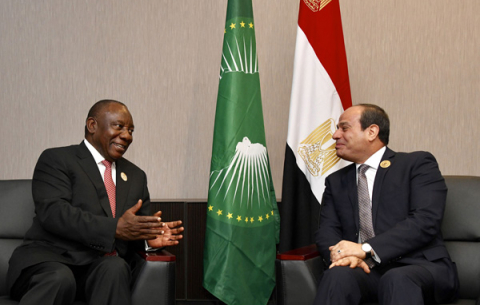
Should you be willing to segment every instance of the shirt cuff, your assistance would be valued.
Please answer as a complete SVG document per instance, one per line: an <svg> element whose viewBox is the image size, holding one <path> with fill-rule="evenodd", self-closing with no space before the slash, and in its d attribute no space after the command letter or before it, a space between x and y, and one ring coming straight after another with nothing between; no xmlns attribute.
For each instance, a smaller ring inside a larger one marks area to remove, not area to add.
<svg viewBox="0 0 480 305"><path fill-rule="evenodd" d="M382 263L381 262L381 260L379 256L377 255L376 254L374 250L373 251L373 247L371 252L372 254L372 259L378 264Z"/></svg>
<svg viewBox="0 0 480 305"><path fill-rule="evenodd" d="M144 243L145 241L145 251L148 252L153 252L158 251L163 249L165 247L159 248L154 248L149 246L147 241L145 239Z"/></svg>

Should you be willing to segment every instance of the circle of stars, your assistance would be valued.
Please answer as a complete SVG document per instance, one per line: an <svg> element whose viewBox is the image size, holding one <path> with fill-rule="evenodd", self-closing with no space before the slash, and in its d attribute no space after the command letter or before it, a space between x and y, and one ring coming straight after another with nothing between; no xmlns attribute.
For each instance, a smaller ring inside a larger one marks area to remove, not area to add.
<svg viewBox="0 0 480 305"><path fill-rule="evenodd" d="M215 212L214 210L214 206L210 205L209 207L208 205L208 212L214 212L219 217L224 217L231 221L235 220L238 222L242 222L242 221L248 224L251 224L255 222L260 222L267 221L274 215L274 211L269 212L264 215L260 215L255 217L244 216L238 215L234 216L233 213L226 213L226 215L225 215L223 210L219 209L218 208Z"/></svg>
<svg viewBox="0 0 480 305"><path fill-rule="evenodd" d="M247 24L243 21L239 22L240 28L244 28L246 29L248 25L249 30L254 28L254 24L251 22ZM237 23L233 23L233 22L229 25L228 26L230 29L231 30L237 29ZM227 29L226 30L225 28L224 33L227 33Z"/></svg>

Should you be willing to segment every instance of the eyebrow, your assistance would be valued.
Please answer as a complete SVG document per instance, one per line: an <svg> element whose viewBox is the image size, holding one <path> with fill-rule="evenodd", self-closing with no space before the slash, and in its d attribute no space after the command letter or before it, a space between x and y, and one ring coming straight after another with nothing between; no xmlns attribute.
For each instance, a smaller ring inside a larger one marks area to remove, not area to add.
<svg viewBox="0 0 480 305"><path fill-rule="evenodd" d="M342 127L349 126L350 124L349 123L344 121L345 122L339 122L337 126L337 128Z"/></svg>
<svg viewBox="0 0 480 305"><path fill-rule="evenodd" d="M117 124L126 125L125 121L121 120L121 119L113 121L112 120L112 124ZM133 128L135 127L133 124L128 127Z"/></svg>

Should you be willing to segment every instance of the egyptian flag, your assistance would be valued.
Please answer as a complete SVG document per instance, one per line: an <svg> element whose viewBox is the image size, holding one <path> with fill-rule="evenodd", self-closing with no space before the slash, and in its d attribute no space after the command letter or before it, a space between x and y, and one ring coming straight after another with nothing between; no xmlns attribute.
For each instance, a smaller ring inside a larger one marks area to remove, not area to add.
<svg viewBox="0 0 480 305"><path fill-rule="evenodd" d="M328 175L343 167L349 163L336 156L335 142L332 138L338 118L344 110L352 105L347 63L340 12L339 0L300 0L300 4L293 78L283 181L282 202L279 207L281 217L280 248L281 252L308 245L314 243L314 233L318 226L319 209L324 189L325 179Z"/></svg>

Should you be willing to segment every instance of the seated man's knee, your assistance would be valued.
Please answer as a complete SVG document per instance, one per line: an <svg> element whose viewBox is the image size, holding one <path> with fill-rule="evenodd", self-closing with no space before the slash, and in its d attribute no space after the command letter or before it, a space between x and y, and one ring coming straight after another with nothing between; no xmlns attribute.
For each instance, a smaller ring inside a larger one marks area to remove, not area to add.
<svg viewBox="0 0 480 305"><path fill-rule="evenodd" d="M354 269L347 267L336 267L326 270L323 274L320 283L322 285L326 285L336 289L341 289L341 287L347 287L347 288L358 285L357 283L358 279L356 274L359 270Z"/></svg>
<svg viewBox="0 0 480 305"><path fill-rule="evenodd" d="M430 287L433 283L431 276L428 272L420 267L420 269L414 269L414 267L401 267L392 269L385 273L381 278L379 284L379 299L382 304L423 304L425 296L428 300L430 296Z"/></svg>
<svg viewBox="0 0 480 305"><path fill-rule="evenodd" d="M319 285L315 301L315 304L358 304L362 296L361 294L359 281L361 281L363 270L357 268L353 269L349 267L334 267L323 272Z"/></svg>
<svg viewBox="0 0 480 305"><path fill-rule="evenodd" d="M52 293L59 294L70 294L75 295L76 289L76 282L75 277L73 273L70 268L63 264L59 263L43 263L45 268L41 268L37 273L32 276L30 283L31 287L36 285L44 287L49 287Z"/></svg>
<svg viewBox="0 0 480 305"><path fill-rule="evenodd" d="M107 257L103 259L99 262L95 268L95 274L102 274L110 278L125 277L129 277L131 272L130 271L130 267L128 263L122 258L115 256Z"/></svg>
<svg viewBox="0 0 480 305"><path fill-rule="evenodd" d="M395 268L390 270L383 275L380 280L379 287L382 288L387 288L392 289L396 287L401 287L407 285L412 282L412 281L408 273L400 268Z"/></svg>

